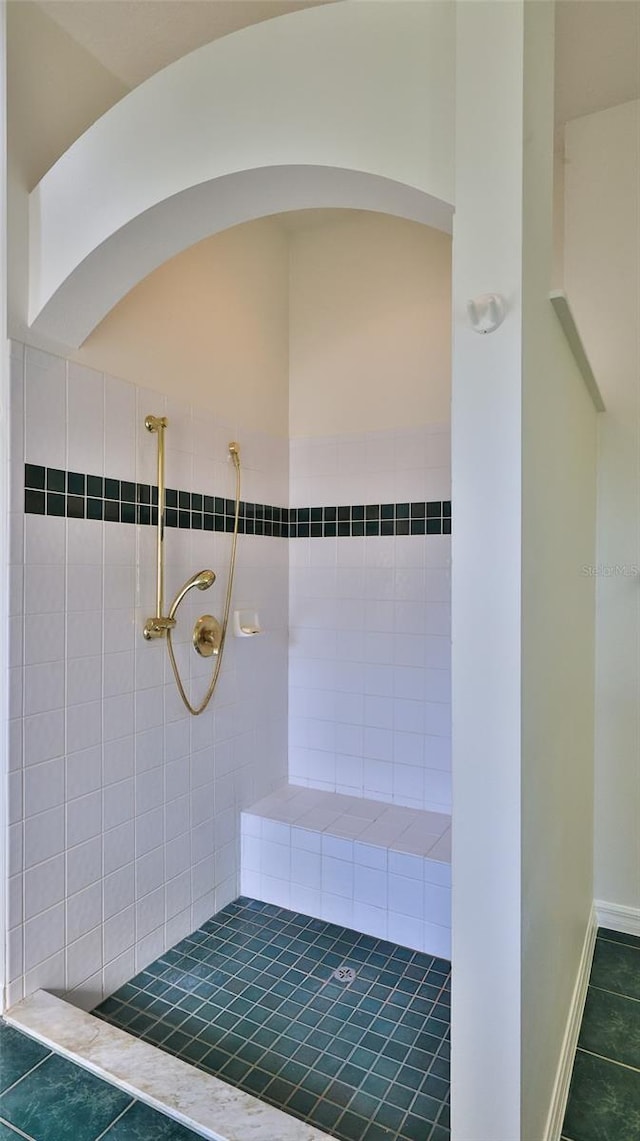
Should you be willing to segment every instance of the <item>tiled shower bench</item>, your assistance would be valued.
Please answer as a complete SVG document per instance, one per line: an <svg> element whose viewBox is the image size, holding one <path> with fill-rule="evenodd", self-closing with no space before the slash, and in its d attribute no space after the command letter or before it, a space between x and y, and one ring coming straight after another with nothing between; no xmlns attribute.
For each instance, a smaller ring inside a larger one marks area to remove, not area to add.
<svg viewBox="0 0 640 1141"><path fill-rule="evenodd" d="M287 784L242 813L242 894L321 919L447 959L451 956L451 816Z"/></svg>

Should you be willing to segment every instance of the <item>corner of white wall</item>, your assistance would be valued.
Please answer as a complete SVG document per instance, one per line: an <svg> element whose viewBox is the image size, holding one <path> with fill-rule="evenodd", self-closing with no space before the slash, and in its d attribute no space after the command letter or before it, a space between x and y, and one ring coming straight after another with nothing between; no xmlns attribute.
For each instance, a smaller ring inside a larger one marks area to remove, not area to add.
<svg viewBox="0 0 640 1141"><path fill-rule="evenodd" d="M640 734L640 662L637 651L640 634L640 486L637 475L640 440L640 343L637 332L640 297L640 101L635 100L570 121L566 126L565 233L565 288L608 409L599 422L597 551L595 561L597 644L596 667L595 796L595 896L614 916L619 909L629 909L629 922L640 910L640 851L638 761Z"/></svg>
<svg viewBox="0 0 640 1141"><path fill-rule="evenodd" d="M0 504L0 640L0 782L0 1011L5 1007L7 916L8 775L9 659L9 566L8 562L9 538L10 457L9 450L10 416L10 369L6 322L7 270L7 237L6 226L7 208L6 91L6 5L4 0L0 5L0 57L3 77L0 96L3 111L0 120L0 391Z"/></svg>

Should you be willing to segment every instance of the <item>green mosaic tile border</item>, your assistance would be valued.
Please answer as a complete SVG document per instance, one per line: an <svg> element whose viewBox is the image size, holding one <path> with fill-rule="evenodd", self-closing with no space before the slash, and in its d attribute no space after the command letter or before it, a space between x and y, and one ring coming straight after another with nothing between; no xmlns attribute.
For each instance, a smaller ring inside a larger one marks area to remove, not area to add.
<svg viewBox="0 0 640 1141"><path fill-rule="evenodd" d="M242 500L239 513L239 533L286 538L313 537L340 537L451 534L451 501L441 501L288 508L249 502ZM55 469L27 463L25 467L24 509L26 513L142 525L158 525L158 488L152 485ZM225 532L233 532L235 519L235 502L230 499L168 488L165 492L165 523L170 528Z"/></svg>

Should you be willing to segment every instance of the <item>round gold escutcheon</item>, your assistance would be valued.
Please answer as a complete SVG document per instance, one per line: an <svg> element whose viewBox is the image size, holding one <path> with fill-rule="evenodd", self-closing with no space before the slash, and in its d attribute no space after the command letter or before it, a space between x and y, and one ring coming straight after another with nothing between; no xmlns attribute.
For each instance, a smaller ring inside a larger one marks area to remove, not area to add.
<svg viewBox="0 0 640 1141"><path fill-rule="evenodd" d="M203 657L210 657L219 652L222 638L222 627L218 619L211 615L203 615L197 619L193 631L192 639L195 650Z"/></svg>

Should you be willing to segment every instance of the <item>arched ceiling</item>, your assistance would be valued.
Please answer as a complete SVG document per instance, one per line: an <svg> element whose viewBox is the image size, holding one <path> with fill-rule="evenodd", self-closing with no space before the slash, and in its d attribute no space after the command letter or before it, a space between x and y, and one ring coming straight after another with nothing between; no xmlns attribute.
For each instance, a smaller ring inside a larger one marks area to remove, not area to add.
<svg viewBox="0 0 640 1141"><path fill-rule="evenodd" d="M306 7L345 0L117 0L38 0L39 7L129 89L198 46L254 23ZM559 125L571 119L640 97L640 3L636 0L558 0L556 7L556 120Z"/></svg>
<svg viewBox="0 0 640 1141"><path fill-rule="evenodd" d="M455 8L449 3L340 3L311 7L216 40L184 56L131 91L81 136L46 174L31 193L29 205L29 325L62 344L78 346L122 295L163 261L212 233L260 216L318 207L378 210L450 231L453 195L453 141Z"/></svg>
<svg viewBox="0 0 640 1141"><path fill-rule="evenodd" d="M79 44L130 90L164 67L204 44L259 22L302 9L337 0L117 0L38 0L39 7Z"/></svg>

